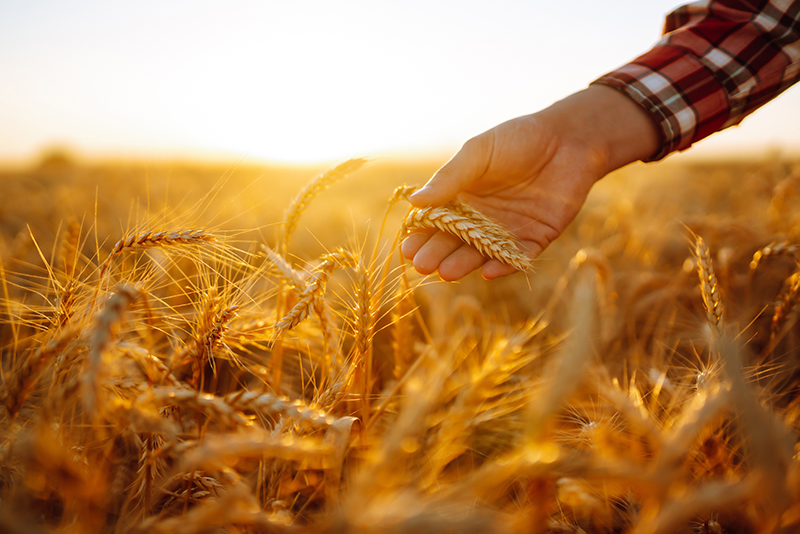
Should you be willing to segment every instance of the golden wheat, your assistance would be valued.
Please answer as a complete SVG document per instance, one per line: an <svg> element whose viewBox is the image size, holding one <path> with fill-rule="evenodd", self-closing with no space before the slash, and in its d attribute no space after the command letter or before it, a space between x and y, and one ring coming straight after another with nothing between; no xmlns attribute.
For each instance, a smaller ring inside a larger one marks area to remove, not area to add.
<svg viewBox="0 0 800 534"><path fill-rule="evenodd" d="M290 238L297 226L300 216L314 198L331 185L361 168L368 161L363 158L353 158L326 171L319 175L311 181L294 197L286 211L284 218L282 232L282 252L286 252Z"/></svg>
<svg viewBox="0 0 800 534"><path fill-rule="evenodd" d="M124 253L142 249L166 246L189 245L197 246L217 242L216 236L204 230L193 229L180 231L149 231L132 235L117 242L102 265L100 271L101 280L116 257Z"/></svg>
<svg viewBox="0 0 800 534"><path fill-rule="evenodd" d="M700 286L703 300L707 314L708 324L713 335L717 338L721 335L722 330L724 326L723 321L723 305L721 299L719 285L713 267L710 251L701 236L697 236L695 243L695 255L698 265L698 274L700 281Z"/></svg>
<svg viewBox="0 0 800 534"><path fill-rule="evenodd" d="M406 232L418 229L435 228L459 238L463 242L476 248L481 254L522 271L532 269L532 260L520 250L515 237L498 223L461 199L454 199L444 206L438 207L414 208L406 217L403 224ZM411 188L401 188L396 192L396 196L407 196L415 189Z"/></svg>
<svg viewBox="0 0 800 534"><path fill-rule="evenodd" d="M718 247L725 267L716 271L709 248L701 237L688 248L678 229L633 217L625 206L589 205L554 247L531 289L520 280L442 284L408 274L384 230L356 241L373 245L331 249L318 264L292 265L284 251L307 203L344 172L323 173L295 197L274 251L262 244L260 231L210 248L214 253L186 254L183 245L215 245L191 231L168 234L199 237L196 243L168 242L164 234L130 231L105 260L84 254L86 238L76 223L47 234L46 217L0 241L0 393L0 530L14 532L375 532L596 532L602 534L670 532L795 532L800 526L800 461L795 453L800 432L795 311L799 278L788 260L764 265L766 257L797 254L786 238L751 224L749 233L707 217L697 224ZM413 210L405 223L387 212L385 228L448 228L488 254L508 254L514 237L487 232L489 220L457 201L440 211ZM119 286L109 287L109 273L126 251L161 246L146 267L114 270ZM96 250L120 216L98 212ZM771 200L747 193L736 210L763 209ZM388 206L408 196L415 188L397 189ZM710 327L714 352L697 332ZM786 213L791 207L790 182L782 193ZM198 220L198 211L190 211L183 220ZM222 227L219 235L244 235Z"/></svg>

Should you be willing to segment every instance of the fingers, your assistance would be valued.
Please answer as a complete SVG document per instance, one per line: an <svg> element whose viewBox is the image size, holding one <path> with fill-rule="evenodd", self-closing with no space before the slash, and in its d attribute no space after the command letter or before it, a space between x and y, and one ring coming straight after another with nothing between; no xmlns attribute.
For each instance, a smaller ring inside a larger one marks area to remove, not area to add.
<svg viewBox="0 0 800 534"><path fill-rule="evenodd" d="M501 263L496 260L491 260L484 257L472 247L464 244L453 236L433 230L414 231L402 242L401 249L404 257L413 261L414 268L421 274L427 275L437 271L442 279L446 281L456 281L462 279L473 271L481 269L481 274L485 279L490 280L515 273L516 269Z"/></svg>
<svg viewBox="0 0 800 534"><path fill-rule="evenodd" d="M478 269L487 262L487 259L481 255L473 248L467 245L462 245L440 263L438 270L441 278L446 281L457 281Z"/></svg>
<svg viewBox="0 0 800 534"><path fill-rule="evenodd" d="M496 260L492 259L483 264L481 271L481 275L486 280L492 280L516 273L518 271L514 267L504 264Z"/></svg>
<svg viewBox="0 0 800 534"><path fill-rule="evenodd" d="M454 237L442 232L435 232L417 252L413 259L414 268L421 274L425 275L433 273L437 270L444 259L461 247L461 241Z"/></svg>
<svg viewBox="0 0 800 534"><path fill-rule="evenodd" d="M401 245L401 250L404 258L412 261L419 250L431 237L436 231L435 229L431 229L427 230L421 230L410 233L403 241Z"/></svg>
<svg viewBox="0 0 800 534"><path fill-rule="evenodd" d="M441 206L455 197L457 193L484 173L488 165L491 151L492 136L486 133L467 141L455 156L436 172L423 188L410 196L409 200L415 207Z"/></svg>

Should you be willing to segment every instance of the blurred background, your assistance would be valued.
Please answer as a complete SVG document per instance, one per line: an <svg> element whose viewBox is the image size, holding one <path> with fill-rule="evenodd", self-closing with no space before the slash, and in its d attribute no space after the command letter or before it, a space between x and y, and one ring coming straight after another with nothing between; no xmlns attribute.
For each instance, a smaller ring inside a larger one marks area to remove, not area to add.
<svg viewBox="0 0 800 534"><path fill-rule="evenodd" d="M493 2L408 0L403 2L343 1L142 1L137 3L5 0L0 9L0 164L27 165L52 149L89 159L187 160L325 164L355 156L445 161L466 139L504 120L539 110L644 52L659 39L665 15L681 3L675 0L630 0L558 2L507 0ZM796 151L800 145L800 129L792 118L800 117L800 91L791 89L737 127L707 139L689 153L695 156Z"/></svg>

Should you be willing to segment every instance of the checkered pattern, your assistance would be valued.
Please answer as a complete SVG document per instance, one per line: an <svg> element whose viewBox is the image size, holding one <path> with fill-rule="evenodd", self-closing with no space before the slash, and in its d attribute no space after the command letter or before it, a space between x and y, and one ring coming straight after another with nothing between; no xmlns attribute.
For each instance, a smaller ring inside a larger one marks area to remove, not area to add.
<svg viewBox="0 0 800 534"><path fill-rule="evenodd" d="M661 150L650 161L661 159L671 152L688 148L695 142L717 131L739 123L746 116L779 94L800 79L800 0L704 0L680 7L667 17L662 40L648 52L622 67L592 82L608 85L623 91L650 112L661 128L662 136Z"/></svg>

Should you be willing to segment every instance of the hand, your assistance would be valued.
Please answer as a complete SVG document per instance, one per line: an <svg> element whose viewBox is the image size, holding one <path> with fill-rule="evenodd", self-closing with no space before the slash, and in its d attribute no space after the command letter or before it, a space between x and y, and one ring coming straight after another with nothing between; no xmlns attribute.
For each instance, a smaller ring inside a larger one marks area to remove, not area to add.
<svg viewBox="0 0 800 534"><path fill-rule="evenodd" d="M423 189L411 196L410 200L416 207L439 206L458 196L499 222L517 236L522 249L532 257L536 257L563 232L581 208L593 184L610 171L655 153L659 145L659 131L647 112L622 93L604 86L594 85L538 113L517 118L499 125L468 141L457 154L432 177ZM493 259L488 260L453 236L433 229L413 232L401 245L405 257L413 260L415 269L423 275L438 271L441 278L449 281L458 280L479 267L484 278L492 279L511 274L516 270Z"/></svg>

